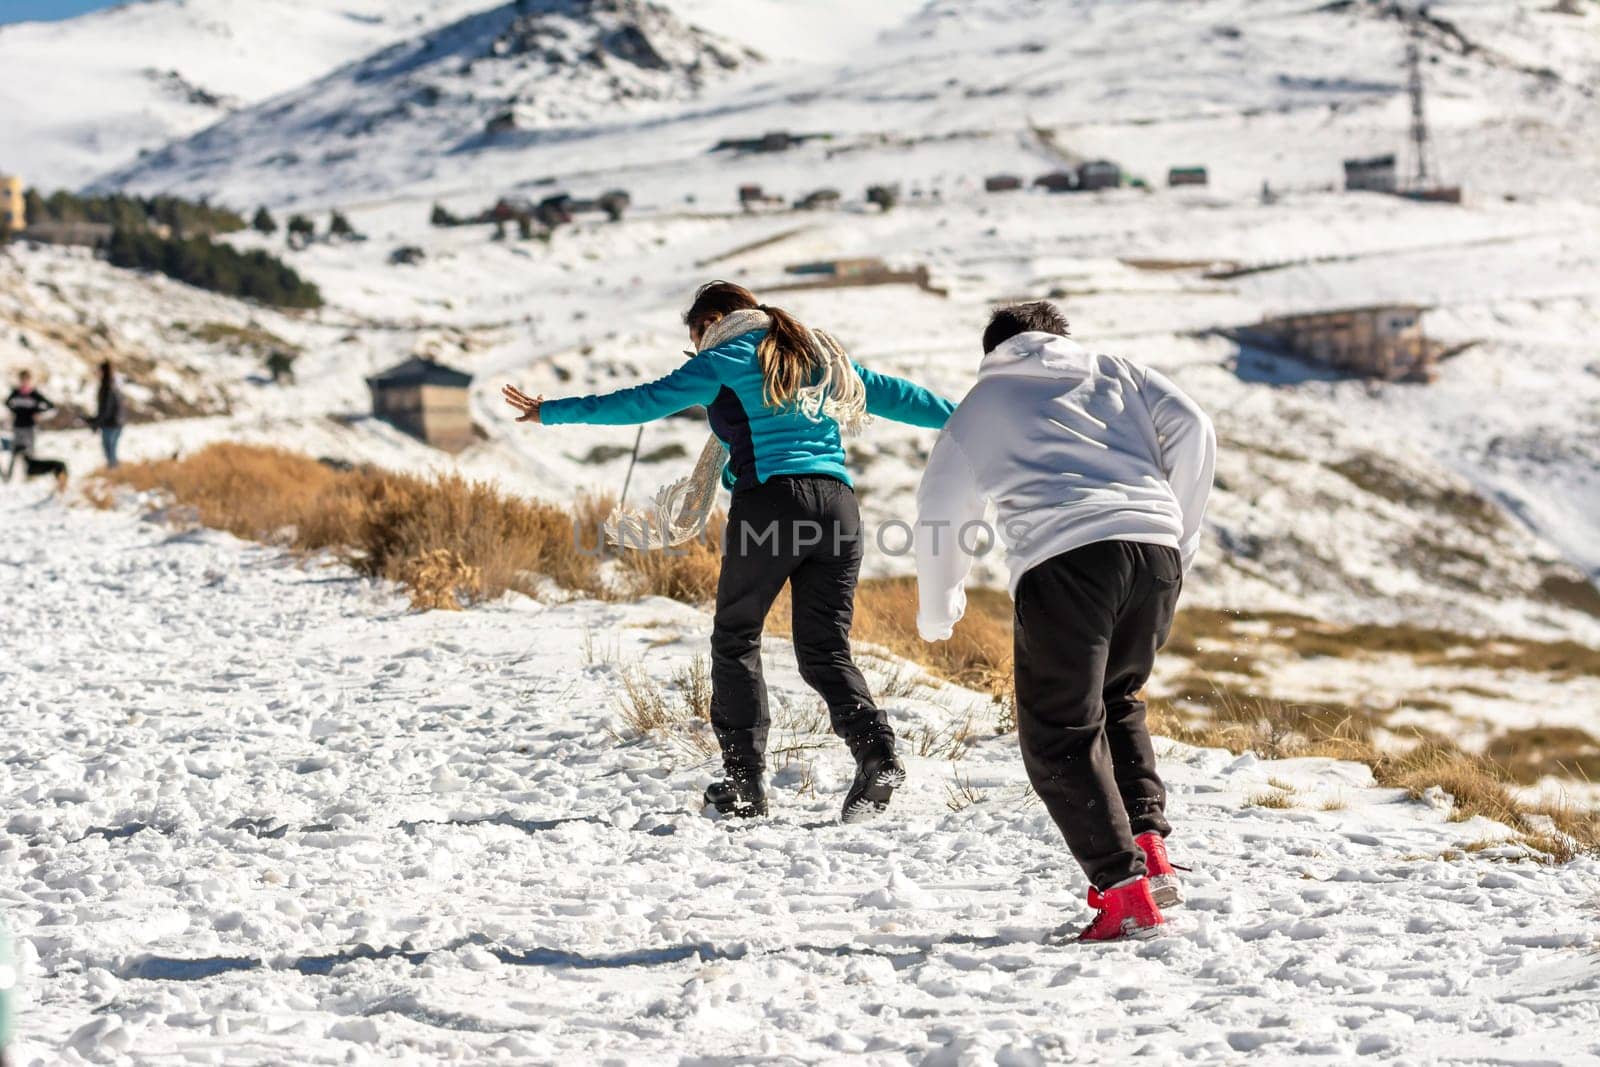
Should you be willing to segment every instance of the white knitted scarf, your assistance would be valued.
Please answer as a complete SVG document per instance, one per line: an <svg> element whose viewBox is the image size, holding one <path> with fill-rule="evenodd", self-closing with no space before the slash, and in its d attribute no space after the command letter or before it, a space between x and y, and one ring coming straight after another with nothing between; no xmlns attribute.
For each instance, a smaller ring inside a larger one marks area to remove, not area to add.
<svg viewBox="0 0 1600 1067"><path fill-rule="evenodd" d="M602 526L610 545L644 551L680 546L700 537L706 528L728 454L722 441L712 434L702 451L691 475L661 488L650 502L636 508L617 507ZM813 383L799 390L795 403L797 410L815 422L827 417L837 422L843 434L857 433L871 421L866 410L866 389L858 372L839 342L826 332L811 330L818 372ZM771 320L765 311L751 309L732 312L705 329L698 351L703 352L741 335L771 328Z"/></svg>

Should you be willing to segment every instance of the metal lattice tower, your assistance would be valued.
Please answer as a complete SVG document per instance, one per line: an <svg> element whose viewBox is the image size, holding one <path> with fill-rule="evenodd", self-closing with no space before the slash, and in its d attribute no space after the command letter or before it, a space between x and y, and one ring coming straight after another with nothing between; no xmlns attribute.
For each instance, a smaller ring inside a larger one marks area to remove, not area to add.
<svg viewBox="0 0 1600 1067"><path fill-rule="evenodd" d="M1419 15L1413 14L1410 19L1411 38L1407 46L1407 62L1409 73L1408 87L1411 106L1411 135L1413 159L1412 185L1418 188L1426 186L1430 178L1430 142L1425 113L1425 89L1422 73L1422 46L1421 21Z"/></svg>

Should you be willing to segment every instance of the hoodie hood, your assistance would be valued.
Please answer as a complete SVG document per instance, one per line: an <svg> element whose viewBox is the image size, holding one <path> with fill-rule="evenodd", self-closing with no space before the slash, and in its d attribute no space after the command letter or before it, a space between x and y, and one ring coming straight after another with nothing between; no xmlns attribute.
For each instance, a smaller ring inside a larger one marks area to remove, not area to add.
<svg viewBox="0 0 1600 1067"><path fill-rule="evenodd" d="M1043 332L1026 332L1011 338L988 353L980 364L979 377L1013 376L1056 379L1079 379L1090 375L1095 357L1075 341L1065 337Z"/></svg>

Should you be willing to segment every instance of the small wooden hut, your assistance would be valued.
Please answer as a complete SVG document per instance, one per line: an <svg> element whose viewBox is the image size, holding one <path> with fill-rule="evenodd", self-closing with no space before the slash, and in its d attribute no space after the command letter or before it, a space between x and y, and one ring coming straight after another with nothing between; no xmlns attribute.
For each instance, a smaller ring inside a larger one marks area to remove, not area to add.
<svg viewBox="0 0 1600 1067"><path fill-rule="evenodd" d="M415 357L368 380L374 416L434 447L458 453L476 441L476 434L470 412L468 388L472 380L471 375L423 357Z"/></svg>

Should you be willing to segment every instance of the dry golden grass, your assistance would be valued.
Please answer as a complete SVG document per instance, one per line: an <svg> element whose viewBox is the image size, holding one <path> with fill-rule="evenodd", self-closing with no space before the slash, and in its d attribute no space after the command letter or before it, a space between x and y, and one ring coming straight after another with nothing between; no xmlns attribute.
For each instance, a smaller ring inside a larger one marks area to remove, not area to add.
<svg viewBox="0 0 1600 1067"><path fill-rule="evenodd" d="M974 591L974 604L948 641L930 644L922 641L916 630L918 599L915 579L899 578L862 581L857 593L853 637L855 641L877 645L898 656L914 660L942 678L1001 697L1012 689L1012 630L1008 597L1002 613L995 610L982 591Z"/></svg>
<svg viewBox="0 0 1600 1067"><path fill-rule="evenodd" d="M1547 673L1560 678L1600 674L1600 650L1570 641L1542 641L1520 638L1490 638L1405 624L1338 624L1287 612L1249 612L1188 607L1179 612L1166 650L1189 661L1204 675L1260 673L1260 660L1290 657L1302 659L1369 659L1379 656L1402 656L1420 665L1441 666L1468 664L1474 667ZM1269 628L1267 636L1257 632L1263 623Z"/></svg>
<svg viewBox="0 0 1600 1067"><path fill-rule="evenodd" d="M1519 783L1531 784L1551 775L1591 782L1600 777L1600 740L1581 728L1566 726L1541 726L1509 730L1493 738L1484 753Z"/></svg>
<svg viewBox="0 0 1600 1067"><path fill-rule="evenodd" d="M1253 795L1246 800L1247 806L1275 809L1288 809L1294 806L1293 800L1289 794L1274 790L1269 790Z"/></svg>
<svg viewBox="0 0 1600 1067"><path fill-rule="evenodd" d="M308 543L346 524L352 516L344 511L345 499L334 494L341 473L306 456L280 449L217 443L187 458L126 464L98 475L103 484L128 487L142 492L161 490L180 506L193 509L198 523L246 538L266 540L288 527L296 527L296 538L304 536L304 547L315 550L337 542Z"/></svg>
<svg viewBox="0 0 1600 1067"><path fill-rule="evenodd" d="M710 517L705 533L698 539L669 551L623 551L620 555L621 566L628 578L631 592L637 595L655 595L702 607L714 602L721 568L721 545L727 517L718 511Z"/></svg>
<svg viewBox="0 0 1600 1067"><path fill-rule="evenodd" d="M1600 850L1600 812L1582 810L1559 804L1526 802L1510 792L1511 779L1504 769L1488 758L1468 753L1449 742L1426 742L1401 754L1375 753L1368 762L1379 785L1404 789L1415 799L1436 785L1454 799L1450 818L1457 822L1481 815L1516 829L1522 842L1562 863L1581 853L1592 854Z"/></svg>
<svg viewBox="0 0 1600 1067"><path fill-rule="evenodd" d="M673 675L670 694L639 669L632 668L621 671L623 694L619 707L623 728L617 737L624 741L654 737L699 759L716 754L717 745L709 726L711 687L709 665L705 657L696 657Z"/></svg>
<svg viewBox="0 0 1600 1067"><path fill-rule="evenodd" d="M1381 786L1404 789L1416 800L1435 785L1452 796L1451 820L1462 821L1481 815L1514 828L1523 844L1562 863L1579 853L1600 853L1600 813L1561 805L1528 802L1512 794L1513 777L1493 759L1467 752L1448 740L1414 734L1414 746L1400 753L1378 748L1364 719L1331 721L1313 708L1260 698L1245 698L1218 692L1208 717L1191 724L1173 705L1157 701L1150 703L1151 732L1190 744L1238 752L1253 751L1272 759L1321 756L1367 764ZM1277 791L1250 798L1250 805L1279 808L1293 806L1285 783L1271 780ZM1337 810L1345 805L1341 799L1322 810Z"/></svg>
<svg viewBox="0 0 1600 1067"><path fill-rule="evenodd" d="M562 509L505 496L492 486L451 475L428 478L369 469L339 471L306 457L278 449L222 443L180 459L126 464L98 476L107 484L160 493L193 513L201 524L252 539L284 544L302 551L332 551L363 574L406 583L420 608L446 608L498 596L509 590L528 591L541 576L566 589L593 595L601 591L596 558L578 548L571 516Z"/></svg>
<svg viewBox="0 0 1600 1067"><path fill-rule="evenodd" d="M1346 714L1343 709L1328 709L1317 705L1299 704L1256 696L1243 696L1213 686L1202 698L1203 713L1190 713L1170 699L1153 699L1148 702L1148 723L1152 732L1195 746L1223 748L1233 752L1253 751L1269 759L1315 756L1363 761L1376 751L1371 739L1371 720Z"/></svg>
<svg viewBox="0 0 1600 1067"><path fill-rule="evenodd" d="M954 813L976 804L984 802L987 798L987 794L973 787L969 778L963 777L958 770L953 770L953 784L947 787L947 808Z"/></svg>

